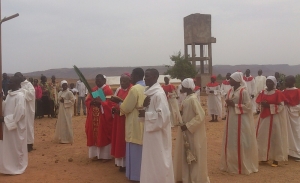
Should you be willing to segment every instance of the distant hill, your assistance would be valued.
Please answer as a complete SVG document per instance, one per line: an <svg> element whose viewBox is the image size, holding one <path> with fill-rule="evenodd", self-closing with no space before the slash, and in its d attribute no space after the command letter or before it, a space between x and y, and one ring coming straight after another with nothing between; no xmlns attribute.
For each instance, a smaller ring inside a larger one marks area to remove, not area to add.
<svg viewBox="0 0 300 183"><path fill-rule="evenodd" d="M268 76L269 75L274 75L275 72L279 72L288 75L293 75L300 74L300 65L277 64L279 65L213 65L213 74L217 75L220 74L224 77L228 72L232 73L238 70L245 72L246 69L250 69L253 76L256 76L259 69L262 69L264 75ZM92 68L79 68L84 75L88 79L92 79L98 74L103 74L107 76L118 76L125 72L131 72L134 67L96 67ZM58 78L71 79L77 79L78 77L75 72L73 68L61 68L59 69L51 69L43 71L39 71L24 73L25 76L36 77L40 77L42 73L47 77L54 75ZM162 75L168 68L164 66L142 66L143 69L152 68L156 68Z"/></svg>

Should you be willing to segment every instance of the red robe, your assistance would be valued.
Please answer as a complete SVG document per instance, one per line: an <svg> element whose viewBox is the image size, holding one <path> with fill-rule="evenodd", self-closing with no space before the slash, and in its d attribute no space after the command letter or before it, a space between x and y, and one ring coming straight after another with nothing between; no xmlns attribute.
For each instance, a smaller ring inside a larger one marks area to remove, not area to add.
<svg viewBox="0 0 300 183"><path fill-rule="evenodd" d="M112 138L111 151L111 155L116 158L120 158L125 157L126 150L125 131L125 115L120 116L120 112L116 112L114 115L112 131ZM120 89L116 95L117 96L124 100L128 94L129 91L132 86L131 84L126 91L122 89ZM115 105L114 107L119 111L120 110L119 105Z"/></svg>
<svg viewBox="0 0 300 183"><path fill-rule="evenodd" d="M300 91L299 89L295 89L293 90L286 90L282 91L283 95L285 96L286 100L285 102L290 106L295 106L299 104L300 102Z"/></svg>
<svg viewBox="0 0 300 183"><path fill-rule="evenodd" d="M275 90L275 93L271 95L265 95L263 90L258 96L256 100L256 103L260 103L264 101L267 101L268 104L274 104L278 105L282 102L286 100L284 96L280 90ZM262 112L260 113L260 117L263 118L265 118L271 115L271 113L270 108L262 108Z"/></svg>
<svg viewBox="0 0 300 183"><path fill-rule="evenodd" d="M169 85L162 85L162 87L165 92L168 98L168 93L170 93L174 91L175 90L176 90L175 86L171 84L167 84Z"/></svg>
<svg viewBox="0 0 300 183"><path fill-rule="evenodd" d="M108 145L111 143L112 121L111 107L112 107L111 101L107 100L103 102L102 100L101 105L103 109L104 113L103 115L100 107L94 106L90 104L92 100L93 99L91 95L89 94L85 102L86 103L87 111L87 116L85 128L87 137L87 146L92 146L103 147ZM113 90L112 92L111 88L107 85L103 87L103 91L105 95L105 96L112 95L113 95ZM92 91L95 91L99 89L97 86L93 88L92 87Z"/></svg>

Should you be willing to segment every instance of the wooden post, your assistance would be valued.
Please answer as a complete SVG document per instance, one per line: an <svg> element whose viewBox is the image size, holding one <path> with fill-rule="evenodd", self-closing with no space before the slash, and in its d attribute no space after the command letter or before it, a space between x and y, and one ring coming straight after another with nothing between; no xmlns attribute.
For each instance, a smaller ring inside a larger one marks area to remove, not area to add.
<svg viewBox="0 0 300 183"><path fill-rule="evenodd" d="M0 22L0 91L2 94L2 38L1 40L2 34L1 36L2 31L1 26L2 26L2 22ZM3 116L2 111L2 107L3 95L1 95L0 98L0 116ZM3 133L2 122L0 122L1 123L0 128L0 140L3 140ZM1 0L0 1L0 20L1 18Z"/></svg>

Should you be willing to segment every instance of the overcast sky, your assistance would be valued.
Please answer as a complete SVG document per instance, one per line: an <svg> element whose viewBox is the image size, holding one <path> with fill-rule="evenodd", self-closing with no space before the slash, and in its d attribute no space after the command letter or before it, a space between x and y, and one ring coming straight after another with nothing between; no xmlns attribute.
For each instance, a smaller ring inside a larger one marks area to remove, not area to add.
<svg viewBox="0 0 300 183"><path fill-rule="evenodd" d="M217 38L217 43L213 44L213 65L220 64L288 64L292 65L300 64L300 0L294 0L170 0L55 0L2 0L2 18L18 12L20 16L2 24L3 72L13 73L17 71L26 72L44 70L54 68L71 68L74 64L80 67L136 66L147 65L157 65L170 64L169 56L179 51L183 51L183 17L195 13L212 14L212 36Z"/></svg>

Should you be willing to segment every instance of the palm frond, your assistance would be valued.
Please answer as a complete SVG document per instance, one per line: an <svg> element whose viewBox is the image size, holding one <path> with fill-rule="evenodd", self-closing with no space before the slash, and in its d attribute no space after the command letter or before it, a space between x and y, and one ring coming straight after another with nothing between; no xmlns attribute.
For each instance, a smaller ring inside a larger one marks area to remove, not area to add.
<svg viewBox="0 0 300 183"><path fill-rule="evenodd" d="M75 64L74 66L73 66L76 73L82 82L83 82L90 94L92 94L92 90L90 86L84 76Z"/></svg>

